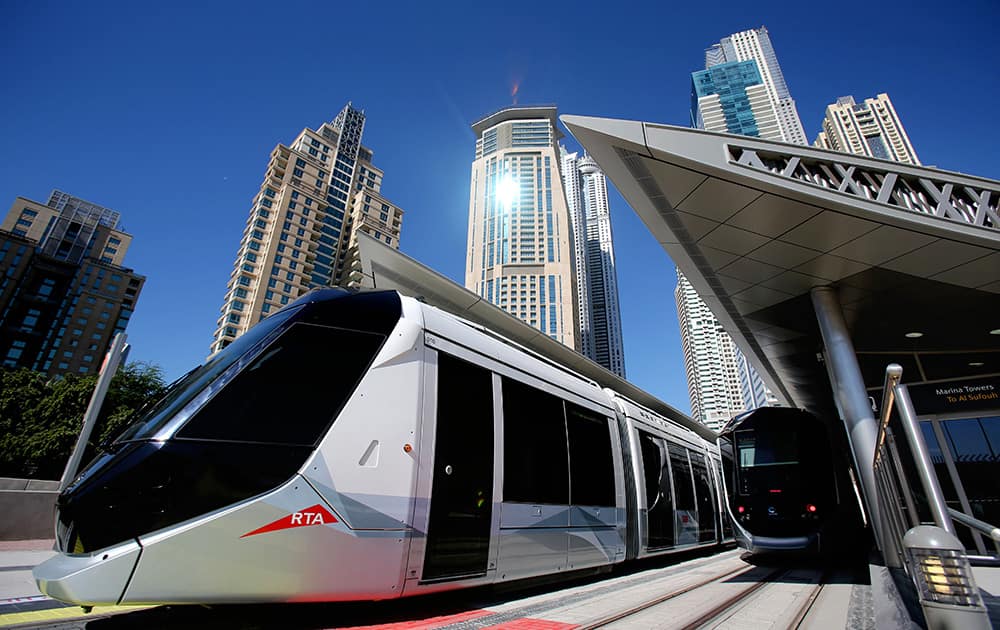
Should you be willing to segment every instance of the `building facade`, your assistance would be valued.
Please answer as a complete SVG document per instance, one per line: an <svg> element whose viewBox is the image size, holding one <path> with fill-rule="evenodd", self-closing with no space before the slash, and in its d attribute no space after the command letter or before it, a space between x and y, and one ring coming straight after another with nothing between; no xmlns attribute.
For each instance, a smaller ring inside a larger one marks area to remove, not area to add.
<svg viewBox="0 0 1000 630"><path fill-rule="evenodd" d="M710 131L735 134L804 145L807 141L796 108L785 81L766 27L736 33L723 38L705 51L705 70L692 72L691 118L692 126ZM715 430L740 411L775 403L776 399L766 388L761 378L678 269L678 284L675 291L692 413Z"/></svg>
<svg viewBox="0 0 1000 630"><path fill-rule="evenodd" d="M606 178L594 160L586 155L580 158L577 152L570 153L560 145L562 176L573 235L574 270L576 279L578 324L581 353L625 379L624 352L612 231Z"/></svg>
<svg viewBox="0 0 1000 630"><path fill-rule="evenodd" d="M123 266L124 256L133 238L119 227L120 213L59 191L53 191L46 205L18 196L0 226L0 366L11 369L26 368L52 375L97 373L115 335L126 330L146 278Z"/></svg>
<svg viewBox="0 0 1000 630"><path fill-rule="evenodd" d="M763 390L763 385L755 371L747 372L744 368L749 367L733 341L683 274L678 271L678 279L675 294L692 416L714 430L718 430L733 416L749 408L746 398L752 396L758 383ZM744 387L740 379L747 378L748 387Z"/></svg>
<svg viewBox="0 0 1000 630"><path fill-rule="evenodd" d="M492 114L473 124L476 141L476 152L471 171L468 239L465 287L566 346L579 350L580 344L576 312L577 299L573 273L572 229L560 172L555 107L525 107L513 106Z"/></svg>
<svg viewBox="0 0 1000 630"><path fill-rule="evenodd" d="M920 162L891 101L886 93L882 93L859 104L851 96L839 97L836 103L827 106L820 133L814 143L816 147L899 162L919 166Z"/></svg>
<svg viewBox="0 0 1000 630"><path fill-rule="evenodd" d="M692 126L710 131L739 134L777 140L783 139L775 104L762 80L755 60L720 63L705 70L692 73Z"/></svg>
<svg viewBox="0 0 1000 630"><path fill-rule="evenodd" d="M358 231L365 232L398 249L403 211L380 193L384 172L372 164L373 152L361 144L366 115L349 103L335 118L316 129L305 128L290 146L280 144L272 151L262 184L252 203L229 282L211 348L212 353L219 351L258 322L314 287L348 285L356 258L355 247Z"/></svg>
<svg viewBox="0 0 1000 630"><path fill-rule="evenodd" d="M760 133L759 137L779 140L796 144L808 144L795 104L785 81L766 27L738 32L723 38L705 51L705 66L707 70L719 65L750 61L754 61L762 84L770 102L768 107L758 101L757 106L759 111L767 110L769 118L772 111L780 134L776 137L766 136ZM757 90L753 92L755 100L761 100ZM730 128L729 133L741 133Z"/></svg>

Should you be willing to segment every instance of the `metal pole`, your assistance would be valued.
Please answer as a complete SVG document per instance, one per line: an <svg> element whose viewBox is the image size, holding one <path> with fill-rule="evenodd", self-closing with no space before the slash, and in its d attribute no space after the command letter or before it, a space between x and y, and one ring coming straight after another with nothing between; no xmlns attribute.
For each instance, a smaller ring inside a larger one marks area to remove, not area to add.
<svg viewBox="0 0 1000 630"><path fill-rule="evenodd" d="M955 536L954 526L948 513L948 509L922 435L920 431L913 406L908 394L907 385L896 385L896 405L913 457L935 524Z"/></svg>
<svg viewBox="0 0 1000 630"><path fill-rule="evenodd" d="M877 543L882 550L886 548L885 538L888 528L878 504L878 485L874 476L873 463L878 435L878 425L874 417L849 333L836 292L832 287L816 287L811 290L811 298L835 382L834 393L843 416L855 464L858 470L865 502L870 515Z"/></svg>
<svg viewBox="0 0 1000 630"><path fill-rule="evenodd" d="M961 507L965 514L971 515L973 512L962 484L952 457L951 450L945 437L939 420L935 419L930 421L933 430L945 464L949 474L951 482L957 493ZM973 529L971 532L978 551L985 555L986 551L982 538L979 531Z"/></svg>
<svg viewBox="0 0 1000 630"><path fill-rule="evenodd" d="M128 351L123 351L126 346L125 342L127 335L123 332L116 335L112 343L99 374L98 380L84 416L83 426L75 447L63 473L59 487L60 493L72 482L76 475L87 444L107 393L112 378L115 374L122 359Z"/></svg>

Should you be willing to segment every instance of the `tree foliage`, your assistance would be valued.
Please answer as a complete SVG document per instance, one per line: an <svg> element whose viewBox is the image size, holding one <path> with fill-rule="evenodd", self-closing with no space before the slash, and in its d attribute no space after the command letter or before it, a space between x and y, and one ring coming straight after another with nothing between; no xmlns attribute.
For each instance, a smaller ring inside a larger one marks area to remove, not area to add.
<svg viewBox="0 0 1000 630"><path fill-rule="evenodd" d="M55 380L27 369L0 370L0 476L58 479L76 443L85 413L97 381L97 375L81 376L69 375ZM96 452L96 445L120 433L133 413L149 400L161 397L165 388L161 367L144 363L131 363L120 368L112 380L88 446L88 455Z"/></svg>

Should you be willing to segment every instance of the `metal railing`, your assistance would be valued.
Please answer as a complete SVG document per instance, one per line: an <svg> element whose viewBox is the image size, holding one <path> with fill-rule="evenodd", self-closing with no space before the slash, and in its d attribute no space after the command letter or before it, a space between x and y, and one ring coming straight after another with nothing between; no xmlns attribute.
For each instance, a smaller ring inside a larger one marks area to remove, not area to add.
<svg viewBox="0 0 1000 630"><path fill-rule="evenodd" d="M874 525L882 532L882 550L888 567L903 570L912 580L918 594L928 628L990 628L989 617L973 578L972 571L964 546L956 536L953 520L984 532L996 542L1000 540L1000 530L969 516L948 508L925 442L906 386L901 383L902 367L891 363L886 369L879 419L879 429L872 466L877 486L877 501L882 522ZM897 413L897 422L892 422L894 408Z"/></svg>

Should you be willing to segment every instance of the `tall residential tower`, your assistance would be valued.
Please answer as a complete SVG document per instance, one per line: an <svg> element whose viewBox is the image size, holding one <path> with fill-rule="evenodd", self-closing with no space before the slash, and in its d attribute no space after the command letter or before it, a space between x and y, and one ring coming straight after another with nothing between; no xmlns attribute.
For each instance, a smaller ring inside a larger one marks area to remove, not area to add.
<svg viewBox="0 0 1000 630"><path fill-rule="evenodd" d="M822 125L822 129L813 145L817 147L920 166L920 162L891 101L886 93L881 93L875 98L870 98L858 105L851 96L840 97L836 103L828 106Z"/></svg>
<svg viewBox="0 0 1000 630"><path fill-rule="evenodd" d="M581 353L623 378L625 377L624 353L612 232L606 178L594 160L585 154L582 158L560 146L561 169L573 233L574 257L577 292L577 306Z"/></svg>
<svg viewBox="0 0 1000 630"><path fill-rule="evenodd" d="M53 191L46 205L18 196L0 227L0 366L7 368L27 368L51 375L97 373L115 334L125 331L146 278L123 266L124 258L133 237L121 229L118 212L59 191Z"/></svg>
<svg viewBox="0 0 1000 630"><path fill-rule="evenodd" d="M259 191L253 200L217 324L211 351L216 353L269 314L315 287L347 285L355 259L356 232L363 231L398 249L403 211L380 194L383 172L372 164L372 151L360 144L366 116L349 103L333 120L315 129L304 129L290 146L280 144L273 150Z"/></svg>
<svg viewBox="0 0 1000 630"><path fill-rule="evenodd" d="M712 45L705 53L705 68L709 69L716 65L737 62L754 61L764 86L772 102L775 115L780 132L780 139L786 142L805 145L807 141L794 101L789 91L775 53L766 27L742 31L721 39L719 43Z"/></svg>
<svg viewBox="0 0 1000 630"><path fill-rule="evenodd" d="M465 286L485 299L567 346L579 350L571 241L571 226L560 174L555 107L512 106L490 115L472 125L476 137L476 151L471 174L468 241Z"/></svg>
<svg viewBox="0 0 1000 630"><path fill-rule="evenodd" d="M692 72L691 118L693 126L711 131L750 136L805 145L807 141L796 108L785 81L766 27L736 33L723 38L705 51L705 70ZM675 293L693 415L709 426L716 429L736 413L770 403L773 399L760 377L678 269L678 283Z"/></svg>

